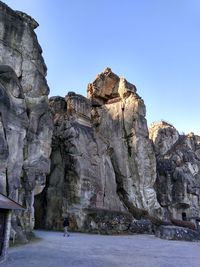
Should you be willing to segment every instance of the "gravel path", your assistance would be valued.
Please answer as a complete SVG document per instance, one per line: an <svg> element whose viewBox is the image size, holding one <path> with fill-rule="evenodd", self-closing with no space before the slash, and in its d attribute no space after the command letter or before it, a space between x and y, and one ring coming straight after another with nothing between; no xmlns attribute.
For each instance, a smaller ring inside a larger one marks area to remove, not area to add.
<svg viewBox="0 0 200 267"><path fill-rule="evenodd" d="M63 237L62 232L35 231L35 234L42 239L39 241L26 245L15 247L9 249L8 258L7 262L1 264L0 266L11 267L75 267L132 267L130 266L139 267L200 267L200 243L183 242L162 240L148 235L107 236L73 233L68 237Z"/></svg>

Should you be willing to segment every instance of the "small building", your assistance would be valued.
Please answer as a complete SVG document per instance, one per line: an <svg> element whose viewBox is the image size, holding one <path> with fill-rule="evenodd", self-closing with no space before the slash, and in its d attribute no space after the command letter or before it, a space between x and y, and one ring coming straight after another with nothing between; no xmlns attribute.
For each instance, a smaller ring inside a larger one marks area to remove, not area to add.
<svg viewBox="0 0 200 267"><path fill-rule="evenodd" d="M0 193L0 262L4 261L6 259L8 247L9 247L10 230L11 224L11 210L24 210L23 206L14 201L3 194Z"/></svg>

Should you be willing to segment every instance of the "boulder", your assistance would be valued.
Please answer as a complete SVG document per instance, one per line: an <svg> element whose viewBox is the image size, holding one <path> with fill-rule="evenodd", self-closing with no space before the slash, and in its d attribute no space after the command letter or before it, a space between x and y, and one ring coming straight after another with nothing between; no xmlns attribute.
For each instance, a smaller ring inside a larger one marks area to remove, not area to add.
<svg viewBox="0 0 200 267"><path fill-rule="evenodd" d="M197 231L186 228L175 226L162 226L156 231L155 235L160 238L170 240L187 241L199 241L200 239L200 235Z"/></svg>

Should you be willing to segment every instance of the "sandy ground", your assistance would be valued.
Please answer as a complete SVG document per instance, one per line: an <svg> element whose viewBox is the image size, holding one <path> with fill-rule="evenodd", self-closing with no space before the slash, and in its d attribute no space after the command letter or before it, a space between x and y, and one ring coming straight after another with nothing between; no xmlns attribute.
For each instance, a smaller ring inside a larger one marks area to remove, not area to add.
<svg viewBox="0 0 200 267"><path fill-rule="evenodd" d="M117 266L124 267L128 267L132 266L137 267L200 267L200 243L172 241L163 240L147 235L134 235L112 236L94 235L75 233L71 233L69 237L63 237L62 232L35 231L35 234L42 239L36 242L30 244L9 248L7 261L1 264L0 266L11 267L66 267L71 266L98 267L112 267Z"/></svg>

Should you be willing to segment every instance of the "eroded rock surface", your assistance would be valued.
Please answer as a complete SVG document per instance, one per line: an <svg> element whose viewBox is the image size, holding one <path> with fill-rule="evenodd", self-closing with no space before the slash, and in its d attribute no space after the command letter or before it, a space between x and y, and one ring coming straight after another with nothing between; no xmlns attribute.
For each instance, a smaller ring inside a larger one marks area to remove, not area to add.
<svg viewBox="0 0 200 267"><path fill-rule="evenodd" d="M75 229L84 229L88 225L97 225L96 220L92 221L91 212L98 214L102 211L115 211L116 216L120 221L120 213L128 212L136 218L140 219L142 215L149 214L157 216L161 215L161 210L156 198L154 187L156 176L156 161L151 142L148 137L148 131L145 116L145 106L143 101L136 92L136 87L116 75L108 68L97 77L94 82L88 85L88 98L70 92L65 98L53 96L50 100L50 105L54 119L54 129L51 160L51 172L47 182L47 186L42 194L36 198L36 203L38 214L36 219L38 227L43 226L50 229L62 229L62 216L70 215L71 227ZM46 203L46 213L42 214L42 203Z"/></svg>
<svg viewBox="0 0 200 267"><path fill-rule="evenodd" d="M34 30L38 25L31 17L21 12L15 12L0 1L0 149L0 191L23 205L27 209L22 213L14 213L12 219L12 225L17 233L17 236L26 242L26 236L22 234L31 232L34 226L34 211L33 207L34 199L34 194L40 193L44 187L46 180L46 175L50 169L50 161L52 126L52 121L48 105L48 97L49 89L46 82L46 67L43 59L41 55L42 51L38 43Z"/></svg>
<svg viewBox="0 0 200 267"><path fill-rule="evenodd" d="M174 226L162 226L156 231L155 236L164 239L171 240L188 241L198 241L200 240L200 236L199 232L196 231L191 229L187 229L182 227Z"/></svg>
<svg viewBox="0 0 200 267"><path fill-rule="evenodd" d="M46 68L34 30L38 25L36 21L24 13L12 10L0 1L0 191L23 205L26 209L23 213L19 212L13 213L12 226L17 234L17 238L25 242L28 234L32 231L36 216L36 226L51 229L62 229L62 221L64 216L69 216L71 229L111 234L120 232L149 233L161 224L165 224L157 233L164 238L173 237L173 239L198 239L199 235L196 230L195 219L200 217L199 207L200 183L200 137L193 134L185 135L180 135L173 126L165 122L155 123L150 130L150 140L145 117L146 113L145 106L134 85L119 77L108 68L100 74L96 78L88 87L88 98L71 92L65 97L53 97L48 101L49 89L46 82ZM171 226L173 225L190 228L190 232ZM53 131L52 154L51 151L51 141ZM45 176L50 172L47 181ZM34 200L36 212L34 215Z"/></svg>
<svg viewBox="0 0 200 267"><path fill-rule="evenodd" d="M191 133L187 135L180 135L176 129L171 125L165 122L160 122L153 125L150 130L150 137L153 140L157 159L157 172L156 189L159 203L165 210L165 214L168 218L171 216L177 219L184 220L194 220L200 216L200 212L199 208L200 204L199 200L200 196L200 137Z"/></svg>
<svg viewBox="0 0 200 267"><path fill-rule="evenodd" d="M155 156L148 135L147 123L145 117L146 113L146 109L143 101L136 92L136 87L128 82L123 78L117 77L110 69L106 69L102 74L98 75L95 81L88 86L88 95L92 102L92 118L95 129L99 136L103 136L107 143L111 151L110 157L112 162L116 178L118 194L125 204L127 206L131 206L133 202L136 207L147 210L151 213L158 212L159 207L153 187L156 179L156 165ZM101 88L103 88L103 94L100 94ZM98 102L102 102L104 104L98 104Z"/></svg>

